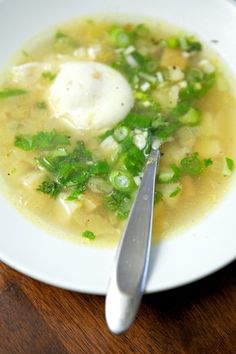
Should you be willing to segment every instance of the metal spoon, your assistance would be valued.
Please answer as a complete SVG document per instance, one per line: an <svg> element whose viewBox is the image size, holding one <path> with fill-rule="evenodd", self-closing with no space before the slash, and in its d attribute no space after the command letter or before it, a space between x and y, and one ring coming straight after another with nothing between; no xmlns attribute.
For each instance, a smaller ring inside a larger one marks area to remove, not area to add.
<svg viewBox="0 0 236 354"><path fill-rule="evenodd" d="M116 334L120 334L126 331L134 321L145 289L150 253L152 233L153 211L156 172L159 164L160 154L158 149L153 148L148 158L142 180L125 229L119 245L110 280L107 294L105 307L106 319L109 329Z"/></svg>

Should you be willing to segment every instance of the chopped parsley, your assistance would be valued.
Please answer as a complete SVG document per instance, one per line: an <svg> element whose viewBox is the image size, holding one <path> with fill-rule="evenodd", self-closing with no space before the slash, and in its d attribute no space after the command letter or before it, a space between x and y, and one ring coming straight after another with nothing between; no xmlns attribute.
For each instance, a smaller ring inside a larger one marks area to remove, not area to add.
<svg viewBox="0 0 236 354"><path fill-rule="evenodd" d="M53 130L49 132L40 132L34 135L19 135L15 137L15 140L14 145L19 148L26 151L35 150L52 150L61 147L70 145L70 137L67 135L63 133L58 132L55 130Z"/></svg>
<svg viewBox="0 0 236 354"><path fill-rule="evenodd" d="M115 212L118 218L123 219L127 218L132 205L132 194L116 190L113 190L111 193L106 196L105 195L105 200L107 208L112 211Z"/></svg>
<svg viewBox="0 0 236 354"><path fill-rule="evenodd" d="M39 191L45 194L47 194L54 198L55 198L59 195L62 190L62 186L56 182L51 180L45 180L38 186L37 191Z"/></svg>

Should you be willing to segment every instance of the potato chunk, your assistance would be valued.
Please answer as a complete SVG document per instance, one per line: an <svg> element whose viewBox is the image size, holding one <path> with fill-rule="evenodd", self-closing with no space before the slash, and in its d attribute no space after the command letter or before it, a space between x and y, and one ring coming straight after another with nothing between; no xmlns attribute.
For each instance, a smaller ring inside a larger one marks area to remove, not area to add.
<svg viewBox="0 0 236 354"><path fill-rule="evenodd" d="M166 67L170 67L177 66L182 70L183 70L186 68L188 60L186 57L184 57L180 51L175 49L166 48L161 58L161 65Z"/></svg>

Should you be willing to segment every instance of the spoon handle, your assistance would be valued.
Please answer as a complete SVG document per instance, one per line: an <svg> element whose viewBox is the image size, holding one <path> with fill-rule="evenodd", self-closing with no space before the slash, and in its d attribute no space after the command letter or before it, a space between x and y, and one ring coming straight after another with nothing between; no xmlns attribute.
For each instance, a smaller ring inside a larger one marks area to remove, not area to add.
<svg viewBox="0 0 236 354"><path fill-rule="evenodd" d="M108 326L113 333L120 334L126 331L135 319L145 287L146 283L151 244L154 200L155 182L156 172L159 164L160 154L159 149L152 149L147 161L144 173L135 201L131 210L127 224L120 242L111 276L106 299L106 319Z"/></svg>

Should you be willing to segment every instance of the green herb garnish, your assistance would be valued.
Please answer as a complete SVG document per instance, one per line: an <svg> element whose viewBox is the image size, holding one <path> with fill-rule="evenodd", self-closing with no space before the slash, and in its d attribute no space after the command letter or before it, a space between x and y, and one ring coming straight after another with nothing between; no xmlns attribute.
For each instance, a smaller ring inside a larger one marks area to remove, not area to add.
<svg viewBox="0 0 236 354"><path fill-rule="evenodd" d="M128 127L135 129L136 128L147 128L151 127L152 123L152 118L143 114L135 113L136 112L132 112L127 115L127 117L123 120L123 124Z"/></svg>
<svg viewBox="0 0 236 354"><path fill-rule="evenodd" d="M53 150L50 154L42 155L36 158L36 162L40 168L45 170L49 175L51 180L60 186L60 192L65 192L69 194L67 200L76 200L82 193L86 191L89 180L91 177L96 176L107 178L108 173L110 172L110 168L107 162L103 160L94 161L91 152L87 149L82 141L78 141L72 151L68 151L58 148L57 150ZM48 194L51 195L50 190L48 190ZM44 189L46 194L48 189Z"/></svg>
<svg viewBox="0 0 236 354"><path fill-rule="evenodd" d="M178 181L179 181L180 177L181 177L182 173L181 169L175 164L171 164L170 167L171 171L164 173L159 174L158 178L158 182L161 184L165 184L174 183Z"/></svg>
<svg viewBox="0 0 236 354"><path fill-rule="evenodd" d="M133 31L133 35L134 35L136 39L141 38L146 38L150 33L150 31L148 27L143 24L140 24L136 26Z"/></svg>
<svg viewBox="0 0 236 354"><path fill-rule="evenodd" d="M206 159L204 159L203 163L204 161L204 165L206 168L212 165L213 164L213 160L210 158Z"/></svg>
<svg viewBox="0 0 236 354"><path fill-rule="evenodd" d="M123 171L113 170L109 176L109 179L114 189L125 192L132 192L136 187L133 177L127 172Z"/></svg>
<svg viewBox="0 0 236 354"><path fill-rule="evenodd" d="M70 145L70 139L67 134L60 133L55 130L50 131L52 132L40 132L35 135L19 135L15 137L15 140L14 145L19 148L26 151L35 150L52 150L61 147Z"/></svg>
<svg viewBox="0 0 236 354"><path fill-rule="evenodd" d="M95 162L91 165L90 170L91 175L98 176L104 176L108 174L110 170L110 168L107 162L107 161L100 160L100 161Z"/></svg>
<svg viewBox="0 0 236 354"><path fill-rule="evenodd" d="M28 92L27 90L16 88L5 88L0 90L0 99L2 99L6 98L19 96L27 94Z"/></svg>
<svg viewBox="0 0 236 354"><path fill-rule="evenodd" d="M70 36L60 30L55 34L55 39L58 44L64 45L72 47L76 47L78 45L77 41Z"/></svg>
<svg viewBox="0 0 236 354"><path fill-rule="evenodd" d="M82 235L83 237L89 239L90 240L94 240L96 238L95 234L91 231L89 230L87 230L83 232Z"/></svg>
<svg viewBox="0 0 236 354"><path fill-rule="evenodd" d="M230 158L227 157L225 158L227 167L229 170L229 171L233 172L234 170L235 165L234 167L234 161Z"/></svg>
<svg viewBox="0 0 236 354"><path fill-rule="evenodd" d="M42 76L43 78L48 80L51 81L53 81L56 77L58 75L50 71L44 71L42 74Z"/></svg>
<svg viewBox="0 0 236 354"><path fill-rule="evenodd" d="M157 190L156 189L154 196L154 204L157 204L163 200L163 196L161 192Z"/></svg>
<svg viewBox="0 0 236 354"><path fill-rule="evenodd" d="M55 198L59 195L62 190L62 186L56 182L51 180L46 180L42 182L37 189L37 191L39 191L45 194L47 194L54 198Z"/></svg>
<svg viewBox="0 0 236 354"><path fill-rule="evenodd" d="M109 31L109 33L112 44L116 46L116 47L120 47L122 48L127 47L132 43L131 36L130 34L121 27L117 26L113 26Z"/></svg>
<svg viewBox="0 0 236 354"><path fill-rule="evenodd" d="M193 37L175 37L171 36L165 40L165 42L168 48L175 49L181 49L182 51L191 52L197 52L202 50L202 46L200 42L198 41Z"/></svg>
<svg viewBox="0 0 236 354"><path fill-rule="evenodd" d="M124 192L116 190L113 190L112 192L105 197L105 202L108 209L116 213L117 217L121 219L125 219L127 218L132 205L133 198L131 194Z"/></svg>
<svg viewBox="0 0 236 354"><path fill-rule="evenodd" d="M178 119L181 124L191 126L195 126L199 124L200 122L200 120L201 114L199 110L192 108L190 108L187 113L186 113L178 118L180 119Z"/></svg>
<svg viewBox="0 0 236 354"><path fill-rule="evenodd" d="M176 187L174 191L168 196L171 198L176 197L181 191L182 189L180 187Z"/></svg>
<svg viewBox="0 0 236 354"><path fill-rule="evenodd" d="M198 153L193 153L193 154L182 159L180 163L183 172L192 176L197 176L201 174L203 170L202 162L201 161L198 156Z"/></svg>

